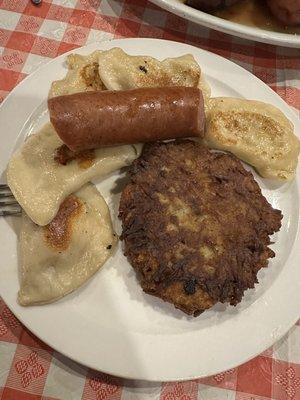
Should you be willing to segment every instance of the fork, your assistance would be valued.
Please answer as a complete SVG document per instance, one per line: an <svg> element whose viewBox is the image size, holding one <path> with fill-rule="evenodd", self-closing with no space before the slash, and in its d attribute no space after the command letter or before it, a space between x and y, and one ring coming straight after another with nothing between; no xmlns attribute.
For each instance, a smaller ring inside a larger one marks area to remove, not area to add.
<svg viewBox="0 0 300 400"><path fill-rule="evenodd" d="M22 210L21 207L16 200L7 184L0 184L0 216L20 215Z"/></svg>

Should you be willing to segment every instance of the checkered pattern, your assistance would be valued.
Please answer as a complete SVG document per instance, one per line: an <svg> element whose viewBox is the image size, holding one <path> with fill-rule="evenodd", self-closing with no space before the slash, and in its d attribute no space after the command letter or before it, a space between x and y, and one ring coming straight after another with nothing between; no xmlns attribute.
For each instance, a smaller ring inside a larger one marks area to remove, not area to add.
<svg viewBox="0 0 300 400"><path fill-rule="evenodd" d="M300 55L299 51L249 42L198 26L162 10L145 0L43 0L41 7L33 6L29 0L0 0L0 101L4 98L25 76L50 59L72 49L92 42L121 37L153 37L185 42L214 52L232 60L252 72L265 82L296 109L300 110ZM57 399L70 400L84 399L93 400L147 400L153 399L170 400L300 400L300 323L294 326L286 337L258 357L239 367L206 379L178 383L150 384L124 381L89 370L65 358L41 342L19 323L0 299L0 400L53 400Z"/></svg>

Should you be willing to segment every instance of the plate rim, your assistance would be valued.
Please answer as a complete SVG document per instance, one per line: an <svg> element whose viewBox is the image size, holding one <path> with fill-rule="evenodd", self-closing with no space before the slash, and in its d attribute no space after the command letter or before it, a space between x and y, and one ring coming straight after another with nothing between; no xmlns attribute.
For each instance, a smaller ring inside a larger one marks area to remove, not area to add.
<svg viewBox="0 0 300 400"><path fill-rule="evenodd" d="M240 66L220 56L205 50L203 50L191 45L158 39L153 39L132 38L128 39L113 39L97 43L90 44L77 49L74 49L51 60L39 68L23 80L7 97L1 106L0 113L1 113L3 105L10 101L10 98L13 98L14 92L17 88L26 85L27 81L40 73L42 69L59 60L64 60L67 55L76 52L84 50L97 45L98 47L118 43L119 47L123 42L157 42L163 42L175 44L175 46L193 49L198 52L208 54L229 64L233 64L235 67L248 74L262 85L285 107L289 108L282 98L254 75ZM110 369L105 369L101 368L101 371L110 374L119 376L124 378L146 380L156 382L167 381L180 381L184 380L210 376L223 371L223 368L212 373L208 374L199 374L186 375L182 377L178 376L168 376L168 379L155 377L152 379L146 371L146 375L137 377L124 373L116 372ZM285 329L281 326L275 338L267 341L267 346L264 342L257 350L256 353L252 353L248 358L243 358L243 361L235 362L227 364L226 368L230 369L245 362L259 354L278 340L292 327L299 317L299 313L292 318L290 318L289 323L285 325ZM39 332L29 326L22 316L18 312L12 311L22 323L40 339L54 349L71 359L87 367L99 370L99 367L92 363L83 361L73 355L71 355L61 347L59 348L51 343L42 336L39 335ZM295 243L300 241L299 220L295 237ZM299 184L300 178L297 174L298 192L299 194ZM293 254L297 250L295 244L294 245L291 254ZM8 307L13 310L9 305L5 302ZM136 337L142 334L135 334ZM300 292L298 296L300 300Z"/></svg>
<svg viewBox="0 0 300 400"><path fill-rule="evenodd" d="M164 9L185 19L187 19L195 23L211 29L217 30L230 35L241 37L241 38L274 45L293 48L300 48L300 35L270 31L259 28L249 26L235 22L226 20L221 18L196 9L190 6L188 6L178 0L149 0L154 4Z"/></svg>

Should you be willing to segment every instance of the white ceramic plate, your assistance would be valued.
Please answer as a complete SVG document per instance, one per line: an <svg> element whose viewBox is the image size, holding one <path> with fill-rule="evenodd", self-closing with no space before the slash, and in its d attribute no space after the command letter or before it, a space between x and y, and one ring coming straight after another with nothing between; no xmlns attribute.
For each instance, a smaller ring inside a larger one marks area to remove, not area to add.
<svg viewBox="0 0 300 400"><path fill-rule="evenodd" d="M150 0L155 4L179 16L192 21L201 25L243 38L276 45L300 48L300 35L285 33L281 33L273 31L269 31L254 27L252 27L226 20L209 14L198 10L184 4L183 0Z"/></svg>
<svg viewBox="0 0 300 400"><path fill-rule="evenodd" d="M143 293L136 279L135 274L123 255L120 246L115 256L83 287L60 301L50 305L25 308L18 305L16 299L18 284L17 240L15 229L17 219L0 219L0 294L16 316L36 335L58 351L81 363L97 370L124 377L151 380L178 380L211 375L238 365L253 357L273 344L294 324L299 315L300 295L299 242L298 224L299 214L299 175L293 183L277 186L257 177L264 193L273 206L282 210L284 215L283 226L275 241L276 258L271 261L269 268L259 272L260 284L253 290L247 291L242 303L235 308L218 305L196 318L187 316L170 305ZM147 54L158 58L171 57L192 53L203 69L211 86L213 95L234 96L265 101L279 107L294 123L299 133L300 125L294 113L272 90L244 69L218 56L191 46L173 42L149 39L126 39L90 45L75 51L85 55L97 49L107 49L117 46L134 55ZM0 110L1 129L0 172L4 171L12 151L23 142L25 136L35 130L47 120L46 100L50 82L64 76L66 72L65 61L67 56L63 55L42 67L16 87L3 104ZM115 226L119 231L119 225L116 217L119 197L111 192L119 175L115 174L97 186L110 206ZM2 181L6 178L3 172Z"/></svg>

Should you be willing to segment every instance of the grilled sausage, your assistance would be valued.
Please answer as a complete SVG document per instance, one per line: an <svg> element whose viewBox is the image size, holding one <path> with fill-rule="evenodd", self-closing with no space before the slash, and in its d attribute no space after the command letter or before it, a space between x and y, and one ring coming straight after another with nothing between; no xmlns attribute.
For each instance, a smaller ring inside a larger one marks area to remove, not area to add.
<svg viewBox="0 0 300 400"><path fill-rule="evenodd" d="M77 151L122 144L130 144L185 137L202 137L204 133L205 116L202 92L198 88L186 87L165 87L163 88L143 88L124 91L104 91L77 93L70 95L55 97L48 100L48 106L50 114L50 120L61 139L72 151Z"/></svg>
<svg viewBox="0 0 300 400"><path fill-rule="evenodd" d="M268 4L273 14L282 22L287 25L293 25L300 24L300 0L268 0Z"/></svg>

